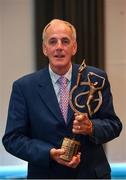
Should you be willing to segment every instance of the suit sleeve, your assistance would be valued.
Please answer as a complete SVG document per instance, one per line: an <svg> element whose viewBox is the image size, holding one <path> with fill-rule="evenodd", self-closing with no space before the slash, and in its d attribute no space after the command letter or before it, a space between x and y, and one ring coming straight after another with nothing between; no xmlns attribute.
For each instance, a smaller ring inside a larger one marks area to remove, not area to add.
<svg viewBox="0 0 126 180"><path fill-rule="evenodd" d="M34 139L30 137L29 128L30 130L30 124L28 114L28 108L24 97L19 84L18 83L14 83L9 105L7 122L5 134L3 137L2 141L5 148L8 152L17 157L34 164L37 164L49 167L50 157L49 152L52 147L52 145L48 143L38 139Z"/></svg>
<svg viewBox="0 0 126 180"><path fill-rule="evenodd" d="M122 129L122 124L120 120L117 116L114 110L113 101L113 99L111 91L110 84L107 77L106 72L105 74L105 84L102 90L102 95L103 101L101 106L98 112L93 116L92 117L92 121L94 129L93 136L91 138L92 141L97 144L102 144L107 142L119 136L120 133Z"/></svg>

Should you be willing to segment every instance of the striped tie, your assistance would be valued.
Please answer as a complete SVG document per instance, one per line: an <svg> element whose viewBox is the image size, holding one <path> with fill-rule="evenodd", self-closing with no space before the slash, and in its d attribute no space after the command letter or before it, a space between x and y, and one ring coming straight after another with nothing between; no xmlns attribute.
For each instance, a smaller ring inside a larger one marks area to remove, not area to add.
<svg viewBox="0 0 126 180"><path fill-rule="evenodd" d="M67 114L68 110L69 96L69 91L67 86L67 82L68 82L67 78L63 76L62 75L59 79L60 89L59 88L60 99L60 103L59 101L60 108L64 118L65 122L67 122Z"/></svg>

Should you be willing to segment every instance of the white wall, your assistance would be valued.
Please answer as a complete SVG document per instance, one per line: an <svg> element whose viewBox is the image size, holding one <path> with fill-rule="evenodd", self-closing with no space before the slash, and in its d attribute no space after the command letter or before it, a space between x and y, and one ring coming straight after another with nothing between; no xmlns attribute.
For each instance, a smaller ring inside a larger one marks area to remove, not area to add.
<svg viewBox="0 0 126 180"><path fill-rule="evenodd" d="M106 16L106 30L105 28L106 34L106 69L108 73L112 88L114 99L115 109L123 124L123 130L119 138L108 143L107 148L107 153L108 157L111 162L120 162L118 161L126 162L126 0L105 0L105 5L106 13L105 18Z"/></svg>
<svg viewBox="0 0 126 180"><path fill-rule="evenodd" d="M0 88L0 142L0 165L9 164L18 164L23 163L23 162L7 153L4 149L1 143L1 138L3 135L5 128L7 114L8 104L9 99L11 90L12 82L16 79L23 75L34 71L34 36L34 15L33 6L34 8L33 0L0 0Z"/></svg>

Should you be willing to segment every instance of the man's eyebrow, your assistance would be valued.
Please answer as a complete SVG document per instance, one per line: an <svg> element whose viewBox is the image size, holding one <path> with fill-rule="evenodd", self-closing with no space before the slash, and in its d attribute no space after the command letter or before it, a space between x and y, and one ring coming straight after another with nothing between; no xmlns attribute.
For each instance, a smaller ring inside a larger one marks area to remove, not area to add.
<svg viewBox="0 0 126 180"><path fill-rule="evenodd" d="M58 39L55 37L51 37L48 39Z"/></svg>
<svg viewBox="0 0 126 180"><path fill-rule="evenodd" d="M60 39L69 39L69 37L63 37Z"/></svg>

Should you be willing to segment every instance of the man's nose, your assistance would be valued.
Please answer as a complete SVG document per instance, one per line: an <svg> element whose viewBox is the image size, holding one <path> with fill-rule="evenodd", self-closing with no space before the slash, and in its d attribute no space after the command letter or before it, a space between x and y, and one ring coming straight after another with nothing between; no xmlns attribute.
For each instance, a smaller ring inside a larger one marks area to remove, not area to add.
<svg viewBox="0 0 126 180"><path fill-rule="evenodd" d="M58 39L56 48L58 49L62 49L63 47L62 42L63 41L59 40Z"/></svg>

